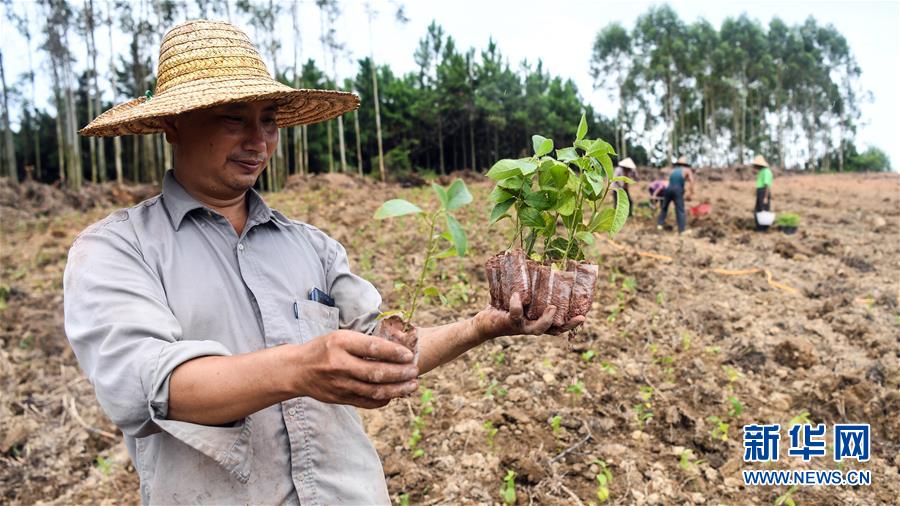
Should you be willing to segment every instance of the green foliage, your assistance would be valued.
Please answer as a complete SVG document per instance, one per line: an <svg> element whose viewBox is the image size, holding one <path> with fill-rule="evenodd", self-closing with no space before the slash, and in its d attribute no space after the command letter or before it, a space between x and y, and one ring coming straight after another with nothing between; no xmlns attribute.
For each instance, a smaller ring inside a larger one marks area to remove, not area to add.
<svg viewBox="0 0 900 506"><path fill-rule="evenodd" d="M800 222L800 216L794 213L779 213L776 218L775 224L780 227L790 227L794 228L798 227Z"/></svg>
<svg viewBox="0 0 900 506"><path fill-rule="evenodd" d="M845 170L861 172L867 171L882 172L886 172L891 170L891 165L890 160L886 153L877 147L870 147L861 154L857 154L854 146L845 166Z"/></svg>
<svg viewBox="0 0 900 506"><path fill-rule="evenodd" d="M717 416L715 415L707 417L707 421L714 425L710 432L710 436L715 440L728 441L729 423Z"/></svg>
<svg viewBox="0 0 900 506"><path fill-rule="evenodd" d="M654 414L652 410L652 401L654 390L651 386L644 385L639 388L639 394L641 401L633 406L636 420L640 429L643 429L646 424L653 418Z"/></svg>
<svg viewBox="0 0 900 506"><path fill-rule="evenodd" d="M550 420L550 424L552 432L555 437L559 437L562 431L561 425L562 423L562 416L558 414L553 416Z"/></svg>
<svg viewBox="0 0 900 506"><path fill-rule="evenodd" d="M413 453L413 459L424 456L425 453L423 449L418 447L419 442L423 439L423 432L427 425L426 417L434 412L433 403L433 391L429 389L425 389L422 393L419 402L419 411L413 418L411 422L411 434L407 441L407 445Z"/></svg>
<svg viewBox="0 0 900 506"><path fill-rule="evenodd" d="M498 428L494 426L492 421L488 420L483 423L483 427L486 431L486 440L489 448L493 448L494 444L494 438L498 432Z"/></svg>
<svg viewBox="0 0 900 506"><path fill-rule="evenodd" d="M774 503L774 506L796 506L794 501L792 497L795 492L799 489L799 485L793 485L783 494L777 497Z"/></svg>
<svg viewBox="0 0 900 506"><path fill-rule="evenodd" d="M515 483L516 472L508 469L506 475L503 479L503 483L500 489L500 497L505 505L513 505L517 503L517 497Z"/></svg>
<svg viewBox="0 0 900 506"><path fill-rule="evenodd" d="M494 206L490 218L492 225L511 213L515 223L514 233L510 245L523 249L529 257L534 256L542 260L551 259L564 266L567 259L583 260L585 247L594 243L593 233L605 232L612 236L623 227L628 215L628 199L619 198L616 209L601 207L611 188L614 149L602 139L584 139L588 129L584 113L576 130L576 138L572 146L556 150L556 157L551 156L555 143L550 139L535 134L532 139L534 155L526 158L498 160L486 174L497 183L490 196ZM534 250L538 243L543 244L540 253Z"/></svg>
<svg viewBox="0 0 900 506"><path fill-rule="evenodd" d="M600 468L600 472L595 477L595 481L597 482L596 497L600 503L606 502L610 497L609 488L613 479L611 471L606 463L603 460L597 459L592 462Z"/></svg>
<svg viewBox="0 0 900 506"><path fill-rule="evenodd" d="M401 315L407 326L411 325L421 297L436 297L446 304L446 299L437 287L424 287L427 275L434 267L437 260L454 256L465 256L468 249L468 240L462 225L451 213L472 202L473 198L462 179L456 179L447 189L436 183L432 183L432 190L439 204L433 212L427 212L417 205L402 199L392 199L385 202L377 209L373 217L377 220L381 220L416 214L426 223L428 236L425 242L425 258L415 284L412 288L408 308L398 311L385 312L379 315L383 318L395 314ZM446 227L444 232L438 231L438 225L442 217ZM441 251L446 246L450 246Z"/></svg>

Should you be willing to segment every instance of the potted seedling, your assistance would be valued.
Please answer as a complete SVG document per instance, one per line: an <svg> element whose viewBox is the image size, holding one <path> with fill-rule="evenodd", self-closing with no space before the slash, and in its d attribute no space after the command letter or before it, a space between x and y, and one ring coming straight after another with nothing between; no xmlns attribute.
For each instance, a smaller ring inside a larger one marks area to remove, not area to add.
<svg viewBox="0 0 900 506"><path fill-rule="evenodd" d="M514 220L513 235L506 250L488 259L485 265L492 307L508 311L510 298L517 293L529 319L537 319L550 304L557 308L551 329L560 327L574 317L586 315L592 306L599 266L585 257L585 249L594 243L594 234L602 232L614 235L624 226L629 213L629 202L624 190L611 188L611 182L620 181L635 184L628 177L614 176L611 156L616 154L611 145L601 139L587 139L587 122L582 114L572 146L555 150L553 141L538 135L532 136L534 156L518 159L503 159L494 164L486 175L497 183L490 196L494 205L490 218L491 225L503 219ZM604 201L613 191L617 192L617 204L614 208L603 206Z"/></svg>
<svg viewBox="0 0 900 506"><path fill-rule="evenodd" d="M468 246L467 237L462 226L452 213L472 201L472 196L461 179L456 179L447 189L433 182L432 187L438 201L437 209L429 213L416 205L404 199L394 199L384 202L374 214L375 220L380 220L409 215L418 215L423 221L428 234L425 240L425 259L413 285L402 284L398 285L407 291L405 308L384 312L379 315L380 322L375 335L403 345L415 353L418 359L417 330L413 325L414 316L423 299L430 297L441 297L440 291L434 286L425 286L428 274L436 265L438 260L455 256L465 256Z"/></svg>
<svg viewBox="0 0 900 506"><path fill-rule="evenodd" d="M781 231L787 234L794 234L799 226L800 218L796 213L779 213L776 219L776 224Z"/></svg>

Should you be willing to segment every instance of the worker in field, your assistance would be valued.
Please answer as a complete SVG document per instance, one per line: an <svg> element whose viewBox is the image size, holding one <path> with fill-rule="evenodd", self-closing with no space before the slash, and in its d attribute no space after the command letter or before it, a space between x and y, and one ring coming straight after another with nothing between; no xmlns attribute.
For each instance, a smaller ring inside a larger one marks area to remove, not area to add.
<svg viewBox="0 0 900 506"><path fill-rule="evenodd" d="M756 172L756 176L754 217L756 222L756 231L764 231L768 229L770 225L761 224L757 213L771 210L771 198L773 178L773 174L765 158L761 155L757 155L752 162L752 166Z"/></svg>
<svg viewBox="0 0 900 506"><path fill-rule="evenodd" d="M290 88L272 78L255 46L244 32L229 23L199 20L180 24L167 33L161 43L155 93L118 105L100 115L79 133L90 136L164 134L174 153L174 169L165 174L161 194L131 208L120 210L84 230L71 246L64 276L65 332L106 414L120 428L138 476L144 504L390 504L381 462L354 407L381 408L393 399L416 392L418 376L497 336L547 333L556 310L550 305L537 321L526 319L515 295L508 312L489 308L468 319L419 330L418 361L410 349L376 336L382 299L374 286L351 271L344 247L316 227L292 220L270 207L253 188L277 147L280 128L326 121L358 108L359 98L351 93ZM576 316L558 331L565 332L585 321Z"/></svg>
<svg viewBox="0 0 900 506"><path fill-rule="evenodd" d="M691 199L694 193L695 187L695 178L688 161L686 157L682 156L674 163L674 166L669 176L667 186L663 192L663 197L658 222L657 228L662 229L666 219L669 205L674 202L675 206L675 212L679 233L684 233L686 226L685 206L684 202Z"/></svg>
<svg viewBox="0 0 900 506"><path fill-rule="evenodd" d="M622 160L618 163L614 170L614 177L626 177L632 180L637 180L636 165L630 157ZM633 215L634 207L634 201L630 193L629 183L625 181L614 181L611 185L612 188L618 188L624 190L629 202L629 216ZM613 192L614 206L617 205L618 196L618 192Z"/></svg>

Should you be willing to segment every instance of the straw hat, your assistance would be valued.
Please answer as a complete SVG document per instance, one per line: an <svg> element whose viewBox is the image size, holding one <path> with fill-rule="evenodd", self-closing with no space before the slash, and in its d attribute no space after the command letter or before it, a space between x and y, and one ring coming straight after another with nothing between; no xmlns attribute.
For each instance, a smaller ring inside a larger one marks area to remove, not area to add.
<svg viewBox="0 0 900 506"><path fill-rule="evenodd" d="M636 166L632 159L628 157L618 163L618 167L619 166L623 168L629 169L633 171L636 170Z"/></svg>
<svg viewBox="0 0 900 506"><path fill-rule="evenodd" d="M689 167L691 166L686 157L684 156L680 156L674 164L676 166L682 166Z"/></svg>
<svg viewBox="0 0 900 506"><path fill-rule="evenodd" d="M140 97L118 105L100 115L78 133L88 136L114 136L132 134L148 134L162 132L160 119L189 111L231 103L267 100L274 100L277 106L276 121L279 128L328 120L358 108L360 99L354 94L327 90L295 89L280 83L271 77L258 51L244 32L230 23L196 20L180 24L167 33L161 42L156 87L152 96Z"/></svg>
<svg viewBox="0 0 900 506"><path fill-rule="evenodd" d="M761 167L768 167L769 165L765 159L762 155L756 155L752 162L753 167L754 166Z"/></svg>

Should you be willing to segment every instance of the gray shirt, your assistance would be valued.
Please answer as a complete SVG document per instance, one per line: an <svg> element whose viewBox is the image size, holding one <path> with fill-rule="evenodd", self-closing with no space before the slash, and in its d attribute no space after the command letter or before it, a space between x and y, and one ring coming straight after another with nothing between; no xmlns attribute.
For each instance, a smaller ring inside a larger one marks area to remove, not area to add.
<svg viewBox="0 0 900 506"><path fill-rule="evenodd" d="M291 343L302 343L339 328L372 333L382 298L371 284L350 272L344 247L313 226L290 220L267 206L255 191L248 192L248 220L240 238L227 220L192 198L169 172L165 175L162 194L126 210L119 210L82 232L70 250L64 278L65 330L80 364L87 375L106 414L121 430L140 479L143 503L285 504L389 504L382 466L354 408L301 397L270 406L231 426L208 426L167 419L171 371L184 362L200 356L240 354ZM337 308L306 299L314 286L332 295Z"/></svg>

